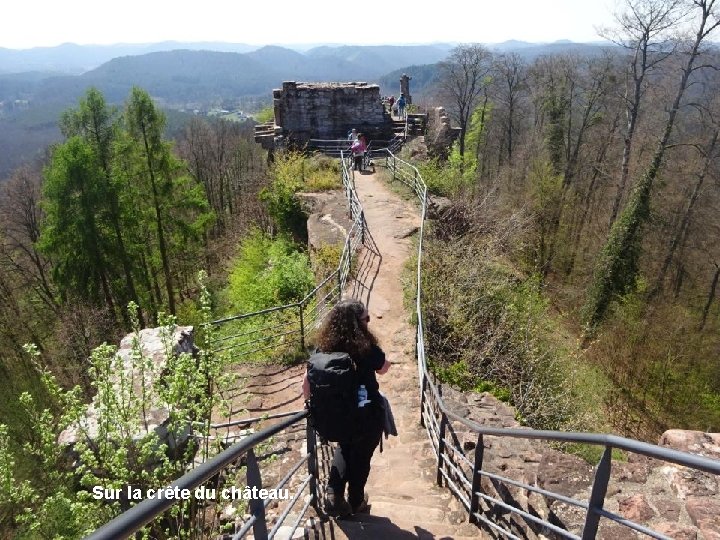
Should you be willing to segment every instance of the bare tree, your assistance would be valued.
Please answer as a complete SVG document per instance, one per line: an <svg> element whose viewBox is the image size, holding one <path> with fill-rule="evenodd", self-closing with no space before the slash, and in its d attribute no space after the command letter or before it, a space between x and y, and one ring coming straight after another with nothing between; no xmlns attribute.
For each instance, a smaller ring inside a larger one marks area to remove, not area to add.
<svg viewBox="0 0 720 540"><path fill-rule="evenodd" d="M626 205L611 229L608 239L598 259L594 281L586 309L586 319L590 327L596 326L602 319L612 299L618 294L622 294L633 288L636 281L644 226L650 215L651 196L653 185L660 171L678 114L684 104L683 99L692 77L697 71L714 66L698 63L698 59L702 57L702 47L710 34L720 26L720 16L717 5L718 0L691 0L695 22L694 35L683 46L683 62L674 98L667 112L667 117L660 137L650 162L636 183Z"/></svg>
<svg viewBox="0 0 720 540"><path fill-rule="evenodd" d="M649 76L654 69L672 53L669 37L684 14L683 0L625 0L627 10L616 15L617 28L613 30L605 30L600 33L627 50L629 59L625 76L624 102L626 119L622 160L609 225L612 226L617 216L627 183L633 140Z"/></svg>
<svg viewBox="0 0 720 540"><path fill-rule="evenodd" d="M449 101L448 109L452 117L457 123L460 129L459 142L460 155L464 157L465 147L465 138L472 113L477 106L485 88L489 83L488 76L490 72L492 55L489 50L478 44L462 45L455 48L448 59L440 63L440 89L442 98Z"/></svg>
<svg viewBox="0 0 720 540"><path fill-rule="evenodd" d="M12 177L0 190L0 228L2 232L2 240L0 244L0 264L15 275L24 290L33 290L37 295L52 311L57 312L59 308L56 298L56 292L49 278L49 261L35 248L40 235L41 211L40 207L41 189L41 179L38 171L26 166L15 171Z"/></svg>
<svg viewBox="0 0 720 540"><path fill-rule="evenodd" d="M493 64L493 86L495 90L493 96L496 101L504 106L505 111L504 126L504 141L501 149L506 151L508 164L512 165L514 145L514 136L517 130L515 120L518 113L519 104L526 78L526 66L523 60L516 53L502 54Z"/></svg>

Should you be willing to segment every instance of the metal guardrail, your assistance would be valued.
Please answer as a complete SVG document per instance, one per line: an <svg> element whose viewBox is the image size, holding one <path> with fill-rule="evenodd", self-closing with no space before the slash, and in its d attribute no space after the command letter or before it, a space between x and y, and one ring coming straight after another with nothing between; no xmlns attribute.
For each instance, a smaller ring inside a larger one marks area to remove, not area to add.
<svg viewBox="0 0 720 540"><path fill-rule="evenodd" d="M211 324L225 328L235 328L212 341L216 352L230 350L246 358L293 344L304 348L307 332L318 325L331 306L339 300L349 280L354 256L362 245L379 256L378 248L367 228L362 207L355 191L354 176L342 150L340 155L342 178L352 224L337 268L300 302L216 320ZM149 538L179 537L182 530L193 531L192 537L202 538L209 534L217 536L217 500L199 500L191 495L187 500L176 497L147 498L89 535L87 540L101 540L126 538L146 527L143 533ZM305 500L291 527L290 538L311 506L318 512L318 501L324 497L325 479L329 474L332 453L327 444L318 444L311 424L306 422L306 455L293 465L285 476L273 489L282 490L307 465L307 473L300 478L300 486L289 500L271 528L268 527L265 511L271 499L253 498L248 501L250 518L235 527L229 537L233 540L239 540L252 531L254 540L265 540L273 538L305 493ZM229 448L194 469L157 493L179 494L186 490L192 494L197 487L219 490L231 490L235 481L233 475L246 467L245 487L256 493L263 489L262 478L255 449L275 435L299 424L309 416L307 411L271 415L275 418L291 416L277 424L244 438ZM270 418L262 417L211 424L212 429L228 428ZM237 329L249 320L253 325Z"/></svg>
<svg viewBox="0 0 720 540"><path fill-rule="evenodd" d="M223 318L211 323L221 328L217 337L210 342L216 352L228 351L234 355L241 356L246 360L263 359L270 355L275 357L292 356L304 350L309 332L318 326L328 311L341 297L352 271L354 258L361 244L377 254L378 250L368 230L361 204L354 189L354 174L350 166L350 158L342 148L338 154L341 164L342 180L351 222L339 261L338 267L300 301L255 312Z"/></svg>
<svg viewBox="0 0 720 540"><path fill-rule="evenodd" d="M458 415L448 408L442 398L442 385L433 379L427 368L422 316L421 277L424 229L428 198L427 188L418 170L386 149L374 155L384 157L384 164L396 179L406 184L416 193L421 205L421 218L416 275L416 314L417 318L416 353L420 378L420 422L426 429L437 460L437 484L446 486L467 510L470 522L510 538L520 538L492 517L497 513L511 513L543 533L584 540L595 538L602 517L654 538L669 539L665 535L603 509L612 466L611 451L616 448L713 474L720 475L720 461L612 435L484 427ZM603 446L603 455L596 469L588 501L583 501L512 479L484 468L485 436L582 443ZM282 487L307 463L307 473L297 491L269 532L265 519L265 511L268 501L250 500L250 517L232 535L233 540L241 538L252 529L255 539L272 538L307 488L309 496L293 526L295 530L310 506L316 506L324 488L320 478L329 471L330 449L317 443L311 426L306 425L307 455L294 465L278 485ZM206 482L218 486L227 481L227 471L240 467L240 460L244 458L247 469L247 486L257 488L262 485L259 467L253 449L274 435L304 420L308 412L301 411L286 420L246 438L174 482L167 488L192 489ZM509 485L584 510L585 520L580 536L525 510L506 496ZM91 535L89 539L124 538L163 515L178 501L166 499L148 499L118 517ZM352 250L362 243L376 250L366 226L362 209L354 190L354 178L341 151L343 179L353 222L358 224L360 242L353 243L349 234L338 269L331 276L337 276L340 289L349 275ZM454 424L459 424L478 435L472 457L467 456L457 436ZM224 324L264 314L301 307L303 302L219 320L215 324ZM305 324L300 309L300 325Z"/></svg>
<svg viewBox="0 0 720 540"><path fill-rule="evenodd" d="M416 296L416 352L420 381L421 423L426 429L437 460L437 484L446 486L466 508L470 522L514 540L519 536L492 518L499 513L512 513L534 529L568 538L588 540L596 537L601 518L605 518L653 538L671 540L668 536L608 511L603 508L612 469L611 451L618 449L720 476L720 461L613 435L485 427L460 416L451 411L442 399L442 385L432 378L428 370L423 329L421 276L423 247L423 237L428 198L427 189L417 169L386 150L385 164L393 174L393 179L401 181L415 192L421 204L421 223L419 235L416 276L417 281ZM590 493L586 502L509 478L482 468L486 449L484 436L504 437L590 444L604 447L602 456L596 468ZM560 501L584 511L585 519L580 536L523 509L509 496L508 486L539 494L547 499ZM453 422L478 435L472 456L468 457L457 437Z"/></svg>
<svg viewBox="0 0 720 540"><path fill-rule="evenodd" d="M313 428L306 422L307 453L291 467L289 472L272 489L282 491L306 464L307 473L301 477L300 487L292 497L274 527L269 532L265 512L272 499L260 495L263 485L255 449L274 435L308 418L308 411L297 411L289 418L260 432L249 436L194 469L166 487L156 491L166 495L149 497L95 531L86 540L113 540L127 538L147 526L144 537L151 538L180 537L182 531L192 531L196 538L202 538L204 534L217 536L219 524L214 521L217 517L217 512L211 510L219 498L225 504L237 499L238 490L242 495L246 488L254 495L248 500L250 518L232 532L232 540L243 538L251 529L255 540L272 539L285 518L300 499L300 495L307 491L309 496L293 526L294 531L307 511L317 500L318 449ZM246 471L245 486L236 486L233 476L244 467ZM197 488L202 488L206 494L211 489L215 497L199 498L193 497ZM227 497L217 496L226 492Z"/></svg>

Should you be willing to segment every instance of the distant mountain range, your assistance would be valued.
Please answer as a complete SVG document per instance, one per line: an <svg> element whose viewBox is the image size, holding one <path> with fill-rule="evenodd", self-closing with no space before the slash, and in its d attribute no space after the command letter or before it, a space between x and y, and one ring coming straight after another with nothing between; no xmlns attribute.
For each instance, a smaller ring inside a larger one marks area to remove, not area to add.
<svg viewBox="0 0 720 540"><path fill-rule="evenodd" d="M68 44L57 47L22 50L0 49L0 180L22 162L36 155L59 136L57 121L61 112L76 103L90 86L98 87L110 103L121 104L135 85L145 88L162 106L172 109L191 109L237 103L242 98L271 100L271 89L280 87L282 81L364 81L381 83L382 94L398 94L400 74L406 73L412 77L411 90L415 96L434 81L437 75L437 63L447 57L454 45L444 44L401 46L318 46L302 51L276 46L254 47L247 44L167 42L149 45L83 46ZM498 52L514 51L529 60L539 55L572 51L591 54L602 51L602 47L595 44L557 43L540 45L517 41L511 41L489 46Z"/></svg>
<svg viewBox="0 0 720 540"><path fill-rule="evenodd" d="M0 74L0 101L28 100L34 107L39 102L72 105L88 86L95 86L105 93L110 102L122 101L133 85L141 86L170 106L178 106L188 102L202 102L209 103L251 95L267 95L285 80L335 81L362 80L375 80L385 73L410 64L433 64L445 58L451 49L450 45L428 45L424 46L358 46L316 47L304 53L277 46L269 46L243 53L183 49L117 57L93 69L77 75L61 74L34 69L24 73ZM0 70L4 67L0 58Z"/></svg>
<svg viewBox="0 0 720 540"><path fill-rule="evenodd" d="M80 74L95 68L108 61L121 56L140 55L155 52L183 49L194 50L209 50L223 52L245 53L257 49L258 47L246 44L213 42L185 43L181 42L168 41L159 43L145 44L83 45L68 43L53 47L41 47L18 50L14 49L0 48L0 73L16 73L32 71L57 72L67 74Z"/></svg>

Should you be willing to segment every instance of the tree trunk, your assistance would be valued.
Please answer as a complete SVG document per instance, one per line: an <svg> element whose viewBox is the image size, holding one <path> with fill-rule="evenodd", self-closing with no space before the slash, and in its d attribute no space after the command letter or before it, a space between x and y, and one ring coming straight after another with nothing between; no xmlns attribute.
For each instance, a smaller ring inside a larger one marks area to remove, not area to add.
<svg viewBox="0 0 720 540"><path fill-rule="evenodd" d="M688 228L692 217L695 206L705 179L715 157L715 148L717 144L719 133L717 129L713 135L705 157L705 162L702 171L698 174L697 179L679 226L676 230L670 243L660 271L656 280L656 284L650 296L654 296L662 291L667 271L671 264L676 250L680 243L687 233Z"/></svg>
<svg viewBox="0 0 720 540"><path fill-rule="evenodd" d="M147 159L147 164L152 190L156 221L157 234L163 270L166 283L166 289L168 297L168 306L171 314L176 315L174 293L166 243L164 233L162 216L151 151L147 136L146 127L143 120L140 125L142 132Z"/></svg>
<svg viewBox="0 0 720 540"><path fill-rule="evenodd" d="M657 146L650 165L635 187L626 206L613 226L606 244L599 258L590 299L586 311L587 321L591 327L596 326L604 316L611 301L617 294L621 294L633 287L637 276L639 254L642 237L641 229L649 216L651 193L654 181L658 174L691 73L699 52L700 45L711 30L720 24L716 21L706 29L711 14L712 0L709 8L705 0L701 0L702 14L698 32L689 53L661 138Z"/></svg>
<svg viewBox="0 0 720 540"><path fill-rule="evenodd" d="M720 265L714 264L716 269L712 280L706 303L704 307L701 322L699 329L703 330L706 323L707 318L712 303L715 297L718 281L720 278Z"/></svg>

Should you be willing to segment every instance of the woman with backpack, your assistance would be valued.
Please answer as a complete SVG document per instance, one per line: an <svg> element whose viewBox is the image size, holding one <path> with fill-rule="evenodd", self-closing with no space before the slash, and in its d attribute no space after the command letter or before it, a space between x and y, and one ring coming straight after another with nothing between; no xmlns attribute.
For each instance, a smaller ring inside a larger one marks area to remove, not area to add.
<svg viewBox="0 0 720 540"><path fill-rule="evenodd" d="M325 508L326 514L340 517L368 511L368 500L364 490L370 471L370 462L375 449L380 443L384 424L383 399L380 394L376 374L385 374L391 366L377 342L377 339L368 327L370 316L364 304L357 300L341 301L331 310L323 324L316 339L318 353L312 357L322 356L349 357L357 390L356 413L352 422L346 422L352 431L338 438L339 445L335 452L328 482ZM323 403L313 403L313 382L318 374L309 373L303 381L303 392L306 400L310 400L311 413L321 416ZM311 357L309 371L318 366L313 366ZM346 485L348 493L347 500L345 494Z"/></svg>

